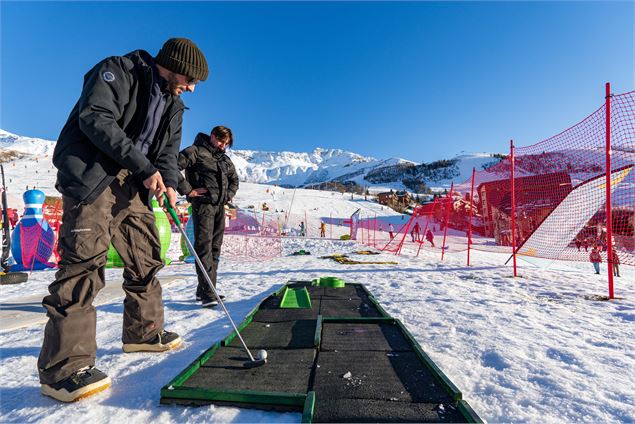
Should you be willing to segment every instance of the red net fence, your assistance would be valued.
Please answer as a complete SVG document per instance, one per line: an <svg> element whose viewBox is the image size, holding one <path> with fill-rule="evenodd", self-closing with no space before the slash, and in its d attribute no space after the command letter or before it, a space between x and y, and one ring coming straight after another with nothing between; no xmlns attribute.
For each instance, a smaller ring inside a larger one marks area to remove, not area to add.
<svg viewBox="0 0 635 424"><path fill-rule="evenodd" d="M610 97L610 173L607 173L607 104L603 105L579 123L552 137L533 145L514 149L497 164L483 170L475 170L472 178L455 186L448 194L430 204L418 206L408 222L395 228L395 238L383 245L367 238L368 243L380 249L397 253L404 251L437 250L441 253L465 251L471 249L512 254L515 243L517 255L529 260L536 258L555 260L589 262L591 252L595 247L606 263L610 231L615 260L624 265L635 265L635 91ZM610 191L611 229L607 224L607 195ZM427 233L426 227L432 231L432 242L415 234ZM610 175L610 186L606 181Z"/></svg>
<svg viewBox="0 0 635 424"><path fill-rule="evenodd" d="M222 255L238 261L265 261L282 255L281 229L278 215L267 211L245 210L238 210L234 211L228 219L223 240Z"/></svg>

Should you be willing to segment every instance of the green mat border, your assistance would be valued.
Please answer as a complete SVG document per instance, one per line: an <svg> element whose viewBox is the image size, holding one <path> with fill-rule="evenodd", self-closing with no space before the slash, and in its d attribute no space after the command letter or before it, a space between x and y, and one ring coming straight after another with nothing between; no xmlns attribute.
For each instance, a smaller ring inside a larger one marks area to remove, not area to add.
<svg viewBox="0 0 635 424"><path fill-rule="evenodd" d="M314 415L315 407L315 400L316 396L315 391L308 391L305 402L302 416L301 423L312 423Z"/></svg>

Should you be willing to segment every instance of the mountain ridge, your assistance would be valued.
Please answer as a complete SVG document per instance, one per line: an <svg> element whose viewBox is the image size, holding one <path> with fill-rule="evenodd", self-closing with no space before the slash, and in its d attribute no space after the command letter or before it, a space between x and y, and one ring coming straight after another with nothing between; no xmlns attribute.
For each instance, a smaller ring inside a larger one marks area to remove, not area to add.
<svg viewBox="0 0 635 424"><path fill-rule="evenodd" d="M311 152L298 152L282 151L278 152L251 150L229 150L228 155L234 163L240 180L245 182L271 184L289 187L311 187L326 183L336 183L361 186L373 191L393 189L424 193L431 189L444 189L449 187L452 181L462 182L470 178L472 167L482 170L484 166L497 162L496 154L484 153L463 153L451 159L422 163L396 157L381 159L362 155L342 149L328 149L317 147ZM0 162L6 162L27 156L38 157L52 157L55 142L47 140L17 135L0 129Z"/></svg>

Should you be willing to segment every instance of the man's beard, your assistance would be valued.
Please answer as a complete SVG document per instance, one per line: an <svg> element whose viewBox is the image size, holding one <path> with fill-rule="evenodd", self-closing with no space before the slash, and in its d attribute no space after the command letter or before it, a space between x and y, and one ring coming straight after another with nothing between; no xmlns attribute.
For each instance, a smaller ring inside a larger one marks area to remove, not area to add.
<svg viewBox="0 0 635 424"><path fill-rule="evenodd" d="M168 91L173 95L180 95L177 91L179 87L180 84L178 82L175 74L171 72L168 76L168 78L166 81L166 85L167 91Z"/></svg>

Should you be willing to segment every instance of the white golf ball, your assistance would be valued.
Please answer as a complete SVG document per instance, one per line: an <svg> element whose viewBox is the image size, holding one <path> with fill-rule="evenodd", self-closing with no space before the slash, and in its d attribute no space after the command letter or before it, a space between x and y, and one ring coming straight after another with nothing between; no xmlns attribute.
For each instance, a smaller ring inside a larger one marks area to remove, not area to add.
<svg viewBox="0 0 635 424"><path fill-rule="evenodd" d="M262 350L262 349L257 352L257 359L267 359L267 357L268 355L266 350Z"/></svg>

